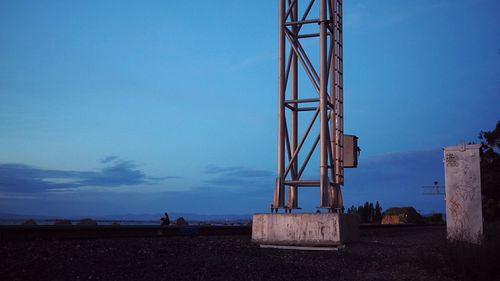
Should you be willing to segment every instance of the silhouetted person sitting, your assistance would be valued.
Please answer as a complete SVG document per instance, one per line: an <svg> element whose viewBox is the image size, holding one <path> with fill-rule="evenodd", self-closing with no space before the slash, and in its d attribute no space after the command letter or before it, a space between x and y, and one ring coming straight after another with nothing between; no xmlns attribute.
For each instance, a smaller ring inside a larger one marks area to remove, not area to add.
<svg viewBox="0 0 500 281"><path fill-rule="evenodd" d="M168 225L170 224L170 220L168 215L169 214L165 212L163 217L161 217L161 225Z"/></svg>

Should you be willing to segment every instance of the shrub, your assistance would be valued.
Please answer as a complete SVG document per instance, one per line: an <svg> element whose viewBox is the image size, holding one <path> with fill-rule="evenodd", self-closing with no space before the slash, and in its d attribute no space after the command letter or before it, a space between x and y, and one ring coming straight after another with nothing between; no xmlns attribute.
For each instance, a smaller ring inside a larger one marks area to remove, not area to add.
<svg viewBox="0 0 500 281"><path fill-rule="evenodd" d="M443 223L443 218L441 213L435 213L430 215L425 218L426 223L431 224L439 224Z"/></svg>
<svg viewBox="0 0 500 281"><path fill-rule="evenodd" d="M96 226L97 224L97 222L90 218L85 218L83 219L82 219L76 224L79 225L92 226Z"/></svg>
<svg viewBox="0 0 500 281"><path fill-rule="evenodd" d="M495 225L488 225L485 229L485 235L482 244L474 244L457 240L453 241L448 241L446 244L445 256L449 265L456 274L462 277L463 280L497 280L498 276L500 276L500 268L497 263L500 259L500 240L497 238L500 233L500 224Z"/></svg>
<svg viewBox="0 0 500 281"><path fill-rule="evenodd" d="M175 225L180 226L188 225L187 221L182 217L178 217L180 218L177 218L174 222Z"/></svg>
<svg viewBox="0 0 500 281"><path fill-rule="evenodd" d="M37 222L33 219L29 219L25 221L21 224L24 225L37 225Z"/></svg>

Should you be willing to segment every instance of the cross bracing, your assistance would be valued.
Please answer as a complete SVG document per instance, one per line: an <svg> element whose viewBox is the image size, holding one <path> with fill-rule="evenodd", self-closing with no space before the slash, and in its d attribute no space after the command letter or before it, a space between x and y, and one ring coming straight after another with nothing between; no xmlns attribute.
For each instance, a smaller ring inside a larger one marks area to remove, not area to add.
<svg viewBox="0 0 500 281"><path fill-rule="evenodd" d="M276 211L280 208L291 211L298 208L298 187L320 187L320 208L326 208L332 211L342 208L342 200L341 187L344 181L344 161L343 148L344 144L343 115L343 59L342 24L342 0L279 0L279 35L278 121L278 170L272 207ZM304 179L304 172L307 167L319 168L319 179ZM299 86L299 81L309 83L314 92L314 96L308 91L299 91L304 88ZM319 167L310 161L314 153L319 154ZM311 42L303 43L307 40L313 40L315 48L306 48ZM308 123L304 123L307 112L312 113ZM300 125L304 125L302 131L298 131ZM312 134L315 127L319 133ZM285 191L288 196L285 204Z"/></svg>

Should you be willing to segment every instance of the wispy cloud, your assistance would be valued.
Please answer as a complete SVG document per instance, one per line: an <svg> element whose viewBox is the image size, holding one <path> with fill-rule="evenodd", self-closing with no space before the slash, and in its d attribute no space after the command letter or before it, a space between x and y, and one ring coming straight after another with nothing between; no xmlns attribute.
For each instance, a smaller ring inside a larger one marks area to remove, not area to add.
<svg viewBox="0 0 500 281"><path fill-rule="evenodd" d="M418 186L423 183L434 181L438 177L442 177L443 170L442 159L442 150L439 148L427 150L393 153L371 157L367 159L361 159L359 168L348 171L354 176L345 179L350 183L358 185L383 186L387 188L397 187L395 188L405 187L409 185Z"/></svg>
<svg viewBox="0 0 500 281"><path fill-rule="evenodd" d="M22 164L0 164L0 191L5 192L36 192L51 191L76 190L91 186L106 187L132 186L142 184L148 184L175 177L149 177L132 162L120 159L116 156L107 156L101 162L101 164L106 164L106 166L97 171L78 171L58 170L44 169Z"/></svg>
<svg viewBox="0 0 500 281"><path fill-rule="evenodd" d="M237 166L223 167L215 165L208 165L205 170L206 174L212 175L210 179L204 181L204 185L217 188L229 188L237 190L246 189L257 190L257 189L261 190L263 186L265 186L272 189L275 175L270 171Z"/></svg>
<svg viewBox="0 0 500 281"><path fill-rule="evenodd" d="M110 162L111 162L119 158L116 156L107 156L100 162L104 164Z"/></svg>
<svg viewBox="0 0 500 281"><path fill-rule="evenodd" d="M74 206L82 206L86 213L89 205L105 209L102 205L108 204L120 212L134 208L141 212L166 208L168 210L195 210L193 206L202 206L203 212L214 213L243 212L266 211L272 198L276 173L270 170L238 166L227 166L209 165L205 167L204 173L205 179L194 186L180 190L169 190L158 188L157 179L147 175L131 162L116 158L109 162L99 171L69 171L41 169L25 165L7 164L0 164L0 191L1 209L8 210L8 205L23 204L38 204L40 210L53 210L56 214L62 205L71 210ZM346 170L346 183L343 189L345 202L348 206L361 204L366 201L380 201L383 207L411 205L426 212L444 209L443 197L423 196L421 186L431 184L435 180L442 182L443 174L442 151L439 147L430 150L399 152L360 159L360 167ZM300 206L307 211L313 210L319 198L317 190L308 188L299 190Z"/></svg>

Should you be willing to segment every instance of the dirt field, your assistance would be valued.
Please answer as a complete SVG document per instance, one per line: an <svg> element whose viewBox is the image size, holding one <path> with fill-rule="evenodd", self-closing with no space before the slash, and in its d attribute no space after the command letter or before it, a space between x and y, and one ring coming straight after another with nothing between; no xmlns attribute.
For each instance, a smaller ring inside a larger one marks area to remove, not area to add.
<svg viewBox="0 0 500 281"><path fill-rule="evenodd" d="M445 242L445 228L441 226L427 227L362 230L361 241L336 252L263 249L250 242L250 237L245 235L227 236L185 236L177 237L75 240L0 241L0 274L2 280L426 280L469 280L475 278L494 280L496 272L476 276L450 265L451 259L449 247Z"/></svg>

